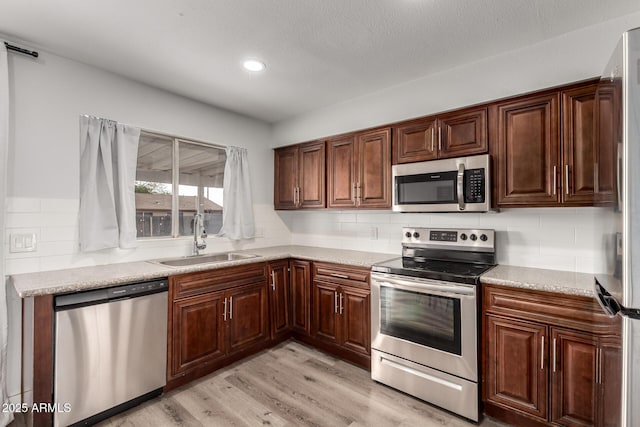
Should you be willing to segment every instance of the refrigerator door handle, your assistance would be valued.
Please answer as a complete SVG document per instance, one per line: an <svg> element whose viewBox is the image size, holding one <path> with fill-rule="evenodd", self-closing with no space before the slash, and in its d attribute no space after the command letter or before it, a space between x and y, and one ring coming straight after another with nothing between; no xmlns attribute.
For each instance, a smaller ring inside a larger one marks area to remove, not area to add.
<svg viewBox="0 0 640 427"><path fill-rule="evenodd" d="M634 319L640 319L640 309L636 308L628 308L623 306L601 285L597 279L595 279L595 292L597 301L605 313L610 317L615 317L616 314Z"/></svg>
<svg viewBox="0 0 640 427"><path fill-rule="evenodd" d="M597 301L605 313L610 317L615 317L620 310L620 306L606 289L601 285L597 279L594 279L594 290Z"/></svg>

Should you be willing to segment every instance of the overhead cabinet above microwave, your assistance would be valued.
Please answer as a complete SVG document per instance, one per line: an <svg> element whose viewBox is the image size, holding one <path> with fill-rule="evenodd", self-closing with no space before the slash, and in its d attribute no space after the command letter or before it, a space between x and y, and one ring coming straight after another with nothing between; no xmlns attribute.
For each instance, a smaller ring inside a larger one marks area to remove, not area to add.
<svg viewBox="0 0 640 427"><path fill-rule="evenodd" d="M483 106L417 119L394 126L393 145L393 164L398 164L480 154L488 153L487 108Z"/></svg>

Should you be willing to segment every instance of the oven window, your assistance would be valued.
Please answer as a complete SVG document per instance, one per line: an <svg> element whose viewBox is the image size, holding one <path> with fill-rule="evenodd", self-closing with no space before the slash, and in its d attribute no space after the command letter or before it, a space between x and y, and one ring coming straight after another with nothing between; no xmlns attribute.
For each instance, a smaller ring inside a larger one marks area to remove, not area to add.
<svg viewBox="0 0 640 427"><path fill-rule="evenodd" d="M438 174L421 174L396 177L397 204L422 204L457 203L456 176L456 172L443 172Z"/></svg>
<svg viewBox="0 0 640 427"><path fill-rule="evenodd" d="M461 316L459 299L415 292L380 286L381 333L451 353L461 355Z"/></svg>

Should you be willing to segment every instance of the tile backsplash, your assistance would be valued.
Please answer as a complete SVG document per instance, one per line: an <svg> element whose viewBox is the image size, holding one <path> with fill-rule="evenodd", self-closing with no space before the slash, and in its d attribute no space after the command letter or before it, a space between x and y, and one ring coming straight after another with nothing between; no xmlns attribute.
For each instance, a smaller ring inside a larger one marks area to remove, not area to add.
<svg viewBox="0 0 640 427"><path fill-rule="evenodd" d="M272 205L254 205L257 237L249 241L232 242L224 238L208 237L207 253L291 244L370 251L400 255L401 226L488 228L497 230L497 256L500 264L525 266L591 273L597 268L599 245L604 233L595 222L595 208L573 208L507 209L498 213L430 214L402 214L385 211L274 211ZM5 233L5 251L6 273L13 274L187 255L191 253L191 238L147 240L139 242L138 248L128 250L114 249L85 253L78 252L77 218L79 201L71 199L42 199L13 197L8 199ZM9 248L10 234L36 234L37 250L33 252L10 253Z"/></svg>
<svg viewBox="0 0 640 427"><path fill-rule="evenodd" d="M596 208L522 208L503 210L498 213L440 213L430 214L394 213L379 211L282 211L278 213L291 232L291 243L295 244L401 254L401 227L408 226L467 228L485 228L497 230L497 257L500 264L592 273L600 260L599 245L603 233L595 222Z"/></svg>
<svg viewBox="0 0 640 427"><path fill-rule="evenodd" d="M78 252L78 217L79 199L42 199L13 197L7 199L7 210L5 230L5 258L6 274L14 274L98 265L104 264L190 255L193 241L191 237L144 240L139 241L137 249L112 249L83 253ZM256 223L256 238L247 241L233 242L225 238L208 237L206 253L220 252L290 244L290 232L274 211L272 205L254 205L254 212ZM11 253L9 249L10 235L15 234L36 234L36 251Z"/></svg>

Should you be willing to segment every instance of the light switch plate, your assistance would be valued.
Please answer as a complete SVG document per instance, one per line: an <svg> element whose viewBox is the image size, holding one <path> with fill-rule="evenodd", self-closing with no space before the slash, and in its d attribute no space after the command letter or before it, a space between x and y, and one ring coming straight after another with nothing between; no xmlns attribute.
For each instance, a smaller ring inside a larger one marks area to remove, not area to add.
<svg viewBox="0 0 640 427"><path fill-rule="evenodd" d="M27 252L32 252L36 251L37 247L37 241L35 233L18 233L10 235L10 253Z"/></svg>

